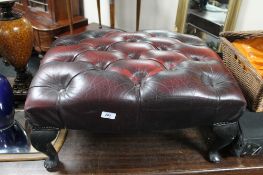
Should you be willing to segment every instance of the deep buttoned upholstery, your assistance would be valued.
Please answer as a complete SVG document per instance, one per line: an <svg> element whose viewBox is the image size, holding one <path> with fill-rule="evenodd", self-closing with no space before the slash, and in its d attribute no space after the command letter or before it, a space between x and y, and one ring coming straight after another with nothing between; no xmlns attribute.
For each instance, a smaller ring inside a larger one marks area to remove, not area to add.
<svg viewBox="0 0 263 175"><path fill-rule="evenodd" d="M25 107L26 116L34 126L38 126L77 129L83 129L101 132L135 130L149 130L179 128L206 125L222 122L233 122L238 120L246 105L245 101L237 83L229 71L224 67L223 63L216 53L210 49L197 37L164 31L147 30L135 33L129 33L117 30L101 30L87 32L81 35L65 37L58 40L53 44L53 48L48 51L41 63L40 69L32 81ZM100 117L103 111L117 114L115 119L107 119Z"/></svg>

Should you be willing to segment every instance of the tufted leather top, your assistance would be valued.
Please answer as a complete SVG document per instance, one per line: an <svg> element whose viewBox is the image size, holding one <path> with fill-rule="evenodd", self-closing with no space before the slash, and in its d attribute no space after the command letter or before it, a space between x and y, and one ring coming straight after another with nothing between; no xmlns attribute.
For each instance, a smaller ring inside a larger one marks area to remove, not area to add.
<svg viewBox="0 0 263 175"><path fill-rule="evenodd" d="M48 51L41 63L40 69L32 82L25 106L26 117L36 126L47 126L76 129L86 129L94 131L110 131L148 129L162 129L179 128L203 125L222 122L236 121L244 110L246 103L236 81L230 73L226 70L217 54L210 49L197 37L165 31L146 30L135 33L129 33L118 30L100 30L98 31L90 31L84 34L60 38L53 44L53 48ZM115 119L107 119L100 117L103 111L117 114Z"/></svg>

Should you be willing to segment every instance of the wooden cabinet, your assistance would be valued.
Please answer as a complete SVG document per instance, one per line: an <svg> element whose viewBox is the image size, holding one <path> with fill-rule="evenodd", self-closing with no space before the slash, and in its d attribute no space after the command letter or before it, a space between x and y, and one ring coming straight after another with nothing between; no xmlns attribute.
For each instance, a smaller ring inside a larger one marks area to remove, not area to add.
<svg viewBox="0 0 263 175"><path fill-rule="evenodd" d="M66 0L19 0L15 6L15 10L23 13L26 18L30 21L33 27L34 31L34 47L36 51L41 52L46 52L50 47L56 36L64 32L69 31L69 22L66 3ZM88 20L83 16L83 0L70 0L74 28L85 26L88 24Z"/></svg>

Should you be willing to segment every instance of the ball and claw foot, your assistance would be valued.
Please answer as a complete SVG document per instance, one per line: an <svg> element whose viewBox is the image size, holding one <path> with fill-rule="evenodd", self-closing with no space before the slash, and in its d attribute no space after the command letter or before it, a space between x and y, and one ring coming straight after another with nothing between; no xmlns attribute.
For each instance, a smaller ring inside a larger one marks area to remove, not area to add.
<svg viewBox="0 0 263 175"><path fill-rule="evenodd" d="M52 128L36 128L30 124L30 121L28 124L29 129L29 133L31 141L32 146L37 150L43 153L49 157L44 161L44 166L47 170L48 171L56 171L59 164L59 160L58 155L54 147L51 143L56 137L58 133L58 129Z"/></svg>
<svg viewBox="0 0 263 175"><path fill-rule="evenodd" d="M221 157L219 153L217 152L209 152L209 161L213 163L220 163L222 158Z"/></svg>
<svg viewBox="0 0 263 175"><path fill-rule="evenodd" d="M220 149L221 150L232 143L237 135L238 133L238 123L236 122L232 122L234 123L220 123L214 124L212 129L215 135L215 139L213 144L210 149L209 154L209 161L213 163L217 163L221 162L222 159L219 153Z"/></svg>
<svg viewBox="0 0 263 175"><path fill-rule="evenodd" d="M44 161L44 166L46 169L46 170L51 172L56 170L57 169L59 164L59 159L57 155L54 159L49 158Z"/></svg>

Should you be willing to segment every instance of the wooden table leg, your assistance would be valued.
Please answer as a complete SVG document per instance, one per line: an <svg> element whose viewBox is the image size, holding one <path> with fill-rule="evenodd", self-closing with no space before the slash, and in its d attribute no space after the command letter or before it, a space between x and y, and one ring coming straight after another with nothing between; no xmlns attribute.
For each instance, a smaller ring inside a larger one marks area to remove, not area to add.
<svg viewBox="0 0 263 175"><path fill-rule="evenodd" d="M114 28L115 26L115 0L110 0L110 24L111 28Z"/></svg>
<svg viewBox="0 0 263 175"><path fill-rule="evenodd" d="M97 6L98 12L99 24L99 28L102 28L101 19L101 13L100 0L97 0Z"/></svg>
<svg viewBox="0 0 263 175"><path fill-rule="evenodd" d="M66 0L67 13L68 17L70 30L70 34L73 34L73 17L72 12L71 1L70 0Z"/></svg>
<svg viewBox="0 0 263 175"><path fill-rule="evenodd" d="M136 15L136 31L140 30L139 29L140 18L141 4L141 0L137 0L137 4Z"/></svg>

